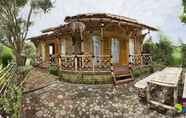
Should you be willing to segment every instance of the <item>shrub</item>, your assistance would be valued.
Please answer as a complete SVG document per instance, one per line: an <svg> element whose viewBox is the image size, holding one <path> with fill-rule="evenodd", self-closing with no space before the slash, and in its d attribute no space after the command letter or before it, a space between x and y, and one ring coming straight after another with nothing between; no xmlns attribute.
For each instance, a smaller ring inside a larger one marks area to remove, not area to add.
<svg viewBox="0 0 186 118"><path fill-rule="evenodd" d="M186 67L186 44L182 44L182 63L183 67Z"/></svg>
<svg viewBox="0 0 186 118"><path fill-rule="evenodd" d="M132 72L132 73L134 77L138 77L150 74L154 72L154 70L153 66L148 66L146 67L138 67L133 69Z"/></svg>
<svg viewBox="0 0 186 118"><path fill-rule="evenodd" d="M59 75L59 67L56 65L49 65L48 70L49 73L57 76Z"/></svg>
<svg viewBox="0 0 186 118"><path fill-rule="evenodd" d="M24 50L25 51L23 51L27 59L32 59L30 61L30 65L33 65L35 62L35 55L36 49L33 43L31 42L27 42L26 44L25 42Z"/></svg>
<svg viewBox="0 0 186 118"><path fill-rule="evenodd" d="M134 77L139 77L142 73L140 68L136 68L132 70L132 73Z"/></svg>
<svg viewBox="0 0 186 118"><path fill-rule="evenodd" d="M11 61L13 58L12 53L10 49L5 47L3 50L2 55L2 61L3 67L7 66L10 61L11 63Z"/></svg>
<svg viewBox="0 0 186 118"><path fill-rule="evenodd" d="M0 112L2 116L3 114L3 117L18 118L20 117L21 105L21 101L22 93L21 88L17 87L16 83L10 83L10 84L5 95L1 96L0 97Z"/></svg>

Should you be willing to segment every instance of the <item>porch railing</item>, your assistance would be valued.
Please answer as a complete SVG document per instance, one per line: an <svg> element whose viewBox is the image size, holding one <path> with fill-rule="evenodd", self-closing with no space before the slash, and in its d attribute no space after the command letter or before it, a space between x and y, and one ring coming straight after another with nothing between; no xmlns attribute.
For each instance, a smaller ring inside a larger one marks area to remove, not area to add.
<svg viewBox="0 0 186 118"><path fill-rule="evenodd" d="M61 56L61 69L67 71L80 71L95 72L99 71L100 72L110 72L111 66L111 56L109 55L94 56L90 55L63 55L65 56Z"/></svg>
<svg viewBox="0 0 186 118"><path fill-rule="evenodd" d="M65 71L77 71L90 72L110 72L111 70L111 62L112 60L110 55L102 55L98 56L88 55L61 55L60 58L55 56L50 56L50 64L59 64L60 68ZM150 65L152 62L152 56L149 54L143 54L139 55L129 55L129 63L135 65Z"/></svg>
<svg viewBox="0 0 186 118"><path fill-rule="evenodd" d="M133 64L134 65L148 65L152 64L152 58L151 54L137 54L139 55L136 54L134 55L129 55L129 63Z"/></svg>

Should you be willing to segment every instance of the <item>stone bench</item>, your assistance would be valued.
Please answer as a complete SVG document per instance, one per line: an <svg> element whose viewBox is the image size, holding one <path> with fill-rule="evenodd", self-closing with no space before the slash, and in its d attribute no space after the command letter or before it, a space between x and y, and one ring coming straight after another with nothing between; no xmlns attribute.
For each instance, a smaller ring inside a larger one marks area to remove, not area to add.
<svg viewBox="0 0 186 118"><path fill-rule="evenodd" d="M186 74L185 72L183 77L185 78L183 78L184 84L183 93L182 98L186 98Z"/></svg>
<svg viewBox="0 0 186 118"><path fill-rule="evenodd" d="M137 82L136 82L134 86L138 89L138 96L140 97L144 97L142 98L146 97L146 93L147 83L149 81L160 72L158 71L156 72L155 72L149 76L148 76L141 80Z"/></svg>

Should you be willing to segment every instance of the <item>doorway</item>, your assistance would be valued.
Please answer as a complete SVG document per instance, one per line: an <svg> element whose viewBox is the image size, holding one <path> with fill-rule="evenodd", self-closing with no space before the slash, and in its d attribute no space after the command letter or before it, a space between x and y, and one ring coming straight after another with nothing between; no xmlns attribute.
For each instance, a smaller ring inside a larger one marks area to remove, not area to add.
<svg viewBox="0 0 186 118"><path fill-rule="evenodd" d="M54 43L50 43L48 46L49 56L50 63L55 63L56 62L55 59L55 44Z"/></svg>

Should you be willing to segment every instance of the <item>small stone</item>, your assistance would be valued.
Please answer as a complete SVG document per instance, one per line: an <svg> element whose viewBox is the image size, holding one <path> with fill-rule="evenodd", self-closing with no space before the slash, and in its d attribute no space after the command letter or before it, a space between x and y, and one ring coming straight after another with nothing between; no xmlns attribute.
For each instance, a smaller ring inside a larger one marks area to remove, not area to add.
<svg viewBox="0 0 186 118"><path fill-rule="evenodd" d="M61 112L61 115L65 115L66 113L63 109Z"/></svg>
<svg viewBox="0 0 186 118"><path fill-rule="evenodd" d="M88 91L92 91L93 89L92 88L88 88Z"/></svg>
<svg viewBox="0 0 186 118"><path fill-rule="evenodd" d="M38 117L42 117L43 113L42 111L38 111L37 113L36 111L36 116Z"/></svg>
<svg viewBox="0 0 186 118"><path fill-rule="evenodd" d="M63 99L63 96L62 95L58 95L57 98L59 99Z"/></svg>
<svg viewBox="0 0 186 118"><path fill-rule="evenodd" d="M48 107L53 107L54 105L54 103L52 102L48 104L50 106Z"/></svg>
<svg viewBox="0 0 186 118"><path fill-rule="evenodd" d="M26 100L26 103L30 104L28 103L30 103L30 99L28 97Z"/></svg>
<svg viewBox="0 0 186 118"><path fill-rule="evenodd" d="M100 107L99 106L95 106L95 110L100 110Z"/></svg>

